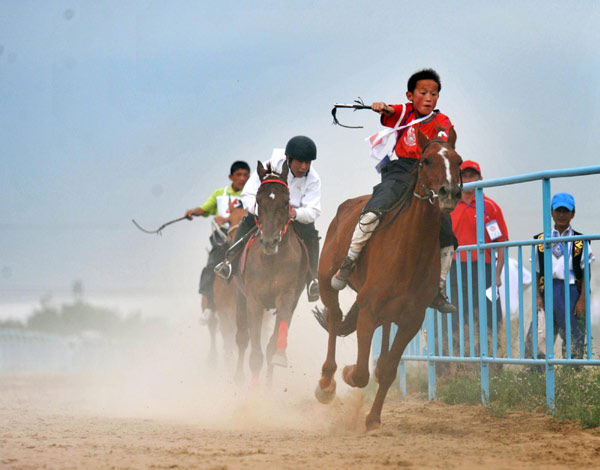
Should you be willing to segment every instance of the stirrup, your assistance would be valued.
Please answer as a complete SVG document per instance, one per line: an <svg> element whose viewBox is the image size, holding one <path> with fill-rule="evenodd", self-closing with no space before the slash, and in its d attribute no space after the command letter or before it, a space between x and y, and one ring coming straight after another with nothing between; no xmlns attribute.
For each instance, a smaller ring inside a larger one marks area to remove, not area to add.
<svg viewBox="0 0 600 470"><path fill-rule="evenodd" d="M346 257L338 270L331 280L331 286L337 290L341 290L345 288L347 284L347 278L352 272L354 268L356 261L349 257Z"/></svg>
<svg viewBox="0 0 600 470"><path fill-rule="evenodd" d="M224 260L224 261L220 263L215 266L214 271L218 276L224 280L229 280L231 277L232 272L232 268L231 264L228 260Z"/></svg>
<svg viewBox="0 0 600 470"><path fill-rule="evenodd" d="M436 296L429 307L435 309L442 313L458 314L458 310L456 306L451 303L446 296L445 292L440 288Z"/></svg>
<svg viewBox="0 0 600 470"><path fill-rule="evenodd" d="M318 281L316 278L310 281L307 287L307 291L308 301L311 302L315 302L319 300L320 296L320 293Z"/></svg>

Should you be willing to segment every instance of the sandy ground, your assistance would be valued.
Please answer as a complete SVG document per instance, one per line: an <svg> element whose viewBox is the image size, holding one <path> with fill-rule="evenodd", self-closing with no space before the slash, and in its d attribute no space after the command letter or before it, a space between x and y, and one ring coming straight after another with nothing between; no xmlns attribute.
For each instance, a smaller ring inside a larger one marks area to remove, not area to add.
<svg viewBox="0 0 600 470"><path fill-rule="evenodd" d="M174 402L161 408L158 403L171 401L165 396L139 395L145 384L136 390L137 400L131 401L116 389L97 386L106 376L86 377L65 375L61 376L12 376L0 378L0 469L81 469L86 468L151 469L174 468L225 469L370 468L597 468L600 463L600 435L597 431L583 430L575 423L558 421L544 415L517 413L505 418L494 418L481 406L452 406L410 398L391 397L384 408L382 429L366 434L362 428L367 406L361 391L349 391L330 406L319 405L311 396L288 398L286 388L272 392L223 389L219 395L230 395L226 404L217 400L215 395L199 394L197 404L179 390L169 394ZM176 402L190 405L178 408Z"/></svg>

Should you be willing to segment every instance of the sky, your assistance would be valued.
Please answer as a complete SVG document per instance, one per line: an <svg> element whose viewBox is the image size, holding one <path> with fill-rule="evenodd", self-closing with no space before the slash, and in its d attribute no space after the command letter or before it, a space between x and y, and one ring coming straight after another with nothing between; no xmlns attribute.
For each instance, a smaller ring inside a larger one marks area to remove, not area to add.
<svg viewBox="0 0 600 470"><path fill-rule="evenodd" d="M418 2L410 1L256 1L58 1L0 0L0 311L0 318L15 303L69 295L73 281L82 280L86 294L118 303L128 298L196 300L199 275L206 260L210 225L206 218L170 225L160 237L143 234L130 222L133 217L144 227L155 228L203 202L215 189L226 186L230 163L241 158L253 167L296 134L311 136L319 148L315 167L323 179L322 214L316 225L323 237L338 205L347 198L369 193L378 180L364 138L380 129L378 116L370 111L339 111L339 120L365 128L347 129L331 125L331 105L361 97L366 102L404 103L407 77L420 68L433 67L440 73L443 85L437 107L452 119L458 135L457 150L463 158L479 161L485 179L599 164L596 141L600 104L600 58L598 54L600 3L593 1ZM503 209L511 239L527 239L541 230L541 186L540 182L485 190ZM598 175L552 181L552 191L572 191L577 202L576 230L598 234L600 188Z"/></svg>

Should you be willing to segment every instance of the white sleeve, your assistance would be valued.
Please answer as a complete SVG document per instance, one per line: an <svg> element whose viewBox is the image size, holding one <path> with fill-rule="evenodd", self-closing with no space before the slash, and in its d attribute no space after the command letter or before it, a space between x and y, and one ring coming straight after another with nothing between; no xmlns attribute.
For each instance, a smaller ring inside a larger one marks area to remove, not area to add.
<svg viewBox="0 0 600 470"><path fill-rule="evenodd" d="M306 190L302 197L300 207L296 209L296 220L301 223L306 224L314 222L320 216L321 210L320 200L321 198L321 180L317 178L308 183Z"/></svg>
<svg viewBox="0 0 600 470"><path fill-rule="evenodd" d="M255 171L250 177L246 183L243 189L242 193L240 197L244 208L250 213L255 214L256 195L261 183L258 173Z"/></svg>

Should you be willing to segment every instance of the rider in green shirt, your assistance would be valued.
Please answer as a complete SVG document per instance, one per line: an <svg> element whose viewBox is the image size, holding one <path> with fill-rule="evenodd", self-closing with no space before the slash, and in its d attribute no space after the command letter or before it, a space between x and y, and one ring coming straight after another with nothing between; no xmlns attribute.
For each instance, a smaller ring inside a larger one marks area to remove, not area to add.
<svg viewBox="0 0 600 470"><path fill-rule="evenodd" d="M229 202L234 203L238 200L249 177L250 169L248 164L243 161L237 161L232 164L229 177L231 184L226 187L215 190L207 200L200 206L186 211L185 216L190 220L195 216L207 217L213 215L216 224L226 233L228 221ZM227 247L223 242L223 237L213 232L210 238L211 247L207 264L201 273L199 292L206 297L208 307L202 312L201 322L206 324L215 316L215 309L213 293L213 285L215 277L214 268L224 258Z"/></svg>

